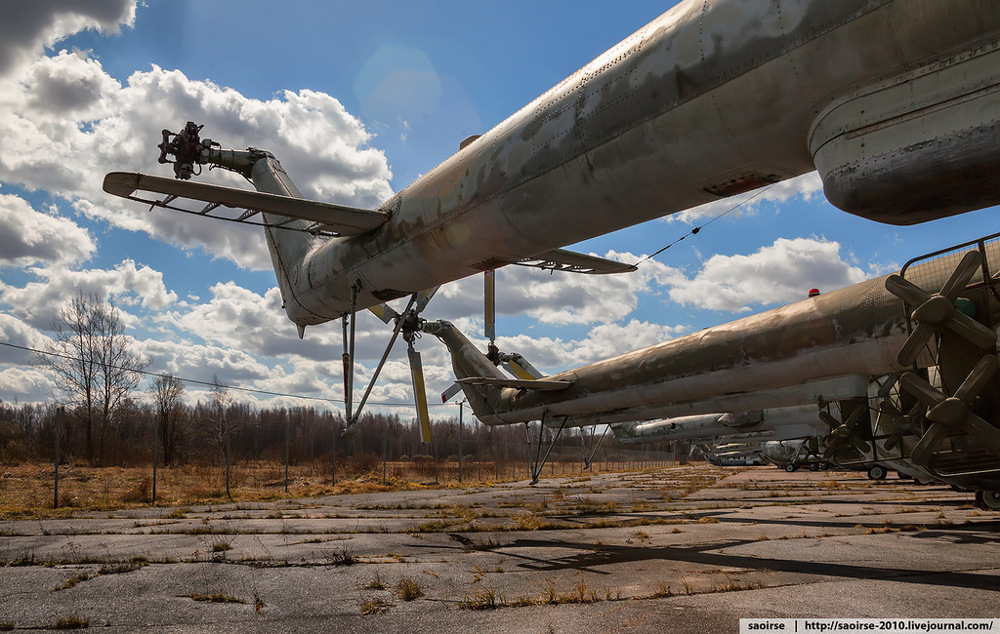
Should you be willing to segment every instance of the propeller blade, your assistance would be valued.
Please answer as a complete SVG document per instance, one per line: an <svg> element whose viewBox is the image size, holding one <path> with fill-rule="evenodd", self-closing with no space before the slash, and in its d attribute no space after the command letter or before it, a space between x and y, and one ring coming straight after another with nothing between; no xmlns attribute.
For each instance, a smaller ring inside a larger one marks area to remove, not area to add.
<svg viewBox="0 0 1000 634"><path fill-rule="evenodd" d="M958 293L965 289L974 274L981 264L982 256L979 251L974 250L968 252L962 259L954 271L940 291L939 294L946 297L952 302L957 298Z"/></svg>
<svg viewBox="0 0 1000 634"><path fill-rule="evenodd" d="M495 270L486 270L484 274L484 333L486 337L492 344L495 340L496 336L495 331Z"/></svg>
<svg viewBox="0 0 1000 634"><path fill-rule="evenodd" d="M949 435L950 431L947 427L941 425L933 424L921 438L916 445L911 453L911 459L916 463L924 465L928 464L933 451L942 440Z"/></svg>
<svg viewBox="0 0 1000 634"><path fill-rule="evenodd" d="M901 386L909 393L915 397L922 403L928 407L932 407L944 401L945 397L937 390L926 381L913 373L907 372L902 375L900 379Z"/></svg>
<svg viewBox="0 0 1000 634"><path fill-rule="evenodd" d="M994 454L1000 456L1000 431L978 416L971 414L964 423L965 431L975 438L982 445L992 450Z"/></svg>
<svg viewBox="0 0 1000 634"><path fill-rule="evenodd" d="M897 355L897 360L900 365L905 366L912 365L920 354L929 341L934 332L933 326L919 322L910 335L901 347Z"/></svg>
<svg viewBox="0 0 1000 634"><path fill-rule="evenodd" d="M885 286L888 291L908 304L912 306L917 306L921 304L932 296L899 275L890 275L885 282Z"/></svg>
<svg viewBox="0 0 1000 634"><path fill-rule="evenodd" d="M959 399L968 402L974 398L992 379L1000 368L1000 360L994 355L987 355L980 359L969 375L963 382L956 391L954 396Z"/></svg>
<svg viewBox="0 0 1000 634"><path fill-rule="evenodd" d="M826 411L819 411L819 418L824 422L828 424L831 430L839 428L841 424L834 416L830 414Z"/></svg>
<svg viewBox="0 0 1000 634"><path fill-rule="evenodd" d="M954 310L949 316L945 326L974 345L979 348L991 348L996 344L997 336L993 330L958 310Z"/></svg>
<svg viewBox="0 0 1000 634"><path fill-rule="evenodd" d="M454 383L447 389L441 394L442 403L445 403L458 394L462 392L462 386L458 382Z"/></svg>
<svg viewBox="0 0 1000 634"><path fill-rule="evenodd" d="M411 374L411 382L415 400L417 417L420 426L422 442L426 443L431 441L431 431L426 390L420 355L411 345L407 351Z"/></svg>

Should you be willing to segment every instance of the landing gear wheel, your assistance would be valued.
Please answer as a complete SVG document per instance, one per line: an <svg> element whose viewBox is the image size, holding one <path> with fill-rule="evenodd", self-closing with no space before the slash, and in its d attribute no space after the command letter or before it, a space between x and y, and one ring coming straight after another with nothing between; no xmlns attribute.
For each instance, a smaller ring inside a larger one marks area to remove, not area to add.
<svg viewBox="0 0 1000 634"><path fill-rule="evenodd" d="M829 470L831 465L827 462L821 462L819 465L819 469L825 471L825 470Z"/></svg>
<svg viewBox="0 0 1000 634"><path fill-rule="evenodd" d="M885 479L887 474L887 470L883 466L879 465L874 465L868 469L867 474L868 478L872 480L881 480Z"/></svg>
<svg viewBox="0 0 1000 634"><path fill-rule="evenodd" d="M1000 491L986 490L977 490L975 493L975 498L976 504L980 509L990 511L1000 511Z"/></svg>
<svg viewBox="0 0 1000 634"><path fill-rule="evenodd" d="M787 472L791 473L796 471L798 466L794 463L786 463L783 468Z"/></svg>

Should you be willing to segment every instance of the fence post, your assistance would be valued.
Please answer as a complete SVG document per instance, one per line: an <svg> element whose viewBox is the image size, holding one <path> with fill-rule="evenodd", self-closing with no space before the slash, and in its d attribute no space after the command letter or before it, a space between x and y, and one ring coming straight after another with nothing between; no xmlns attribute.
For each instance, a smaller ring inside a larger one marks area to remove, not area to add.
<svg viewBox="0 0 1000 634"><path fill-rule="evenodd" d="M386 477L387 469L387 436L384 429L383 431L383 485L387 484L387 475Z"/></svg>
<svg viewBox="0 0 1000 634"><path fill-rule="evenodd" d="M285 468L284 489L285 493L288 493L289 458L289 453L290 431L289 433L290 422L286 416L285 453Z"/></svg>
<svg viewBox="0 0 1000 634"><path fill-rule="evenodd" d="M460 411L459 419L458 442L458 481L461 485L463 477L463 448L462 444L463 430L463 414L465 401L463 400L458 403Z"/></svg>
<svg viewBox="0 0 1000 634"><path fill-rule="evenodd" d="M58 508L58 490L60 449L59 445L61 432L61 419L63 411L63 407L59 406L56 411L55 440L54 446L55 448L54 483L54 501L53 508Z"/></svg>

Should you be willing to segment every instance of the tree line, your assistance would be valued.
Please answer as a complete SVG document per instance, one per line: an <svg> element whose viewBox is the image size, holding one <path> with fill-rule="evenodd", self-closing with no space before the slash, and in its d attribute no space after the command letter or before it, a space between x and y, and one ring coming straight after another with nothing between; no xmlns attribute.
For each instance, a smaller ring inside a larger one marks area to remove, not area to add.
<svg viewBox="0 0 1000 634"><path fill-rule="evenodd" d="M285 460L286 453L292 463L332 458L333 454L372 460L403 460L424 457L448 459L462 451L467 459L510 461L524 459L528 435L523 425L489 427L475 423L470 415L461 427L455 417L433 421L434 442L422 444L416 420L403 420L397 415L370 412L362 415L355 435L341 438L346 422L341 412L311 407L258 407L235 401L227 388L214 380L207 400L188 405L183 380L167 375L155 377L147 391L147 398L139 399L138 388L146 366L133 350L117 308L92 296L80 294L64 305L53 327L52 345L37 358L56 375L62 395L59 403L43 405L17 405L0 401L0 462L53 460L57 434L61 460L74 460L95 465L132 466L150 464L155 446L158 465L224 462L227 444L233 461ZM560 437L551 459L580 459L584 448L579 430L566 430ZM609 433L603 442L606 450L622 449ZM531 443L537 443L537 423L530 432ZM546 429L542 441L547 442L554 432Z"/></svg>

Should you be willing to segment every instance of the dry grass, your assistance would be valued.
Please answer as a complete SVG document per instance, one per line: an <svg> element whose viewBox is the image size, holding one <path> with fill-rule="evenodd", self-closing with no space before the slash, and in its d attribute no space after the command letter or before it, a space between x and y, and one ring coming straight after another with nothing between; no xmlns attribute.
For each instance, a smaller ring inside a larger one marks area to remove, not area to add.
<svg viewBox="0 0 1000 634"><path fill-rule="evenodd" d="M383 485L381 464L369 473L342 473L338 463L337 486L330 485L329 464L316 462L292 466L289 471L289 489L287 495L284 489L284 464L271 461L235 464L231 470L230 487L231 499L226 496L225 466L188 465L158 468L156 481L157 506L180 507L232 501L246 502L345 494L416 490L427 488L466 488L471 485L490 486L497 482L510 480L510 468L501 466L499 480L473 478L479 471L474 463L465 466L465 483L459 485L446 474L456 465L441 463L441 485L428 484L426 464L402 461L387 463L387 479ZM59 508L53 508L53 467L51 463L26 463L17 465L0 465L0 520L67 517L82 511L111 511L147 506L152 503L152 467L92 467L79 463L59 465ZM482 511L458 505L445 510L448 516L472 519L481 515ZM580 509L606 513L614 510L607 505L584 502ZM493 476L494 470L491 462L489 469L482 468L483 477ZM547 510L543 501L531 509L539 513ZM181 519L183 511L175 511ZM521 500L519 506L529 506Z"/></svg>

